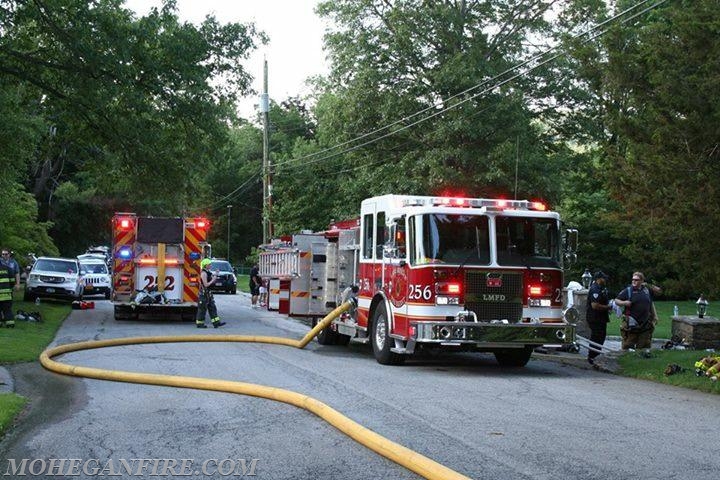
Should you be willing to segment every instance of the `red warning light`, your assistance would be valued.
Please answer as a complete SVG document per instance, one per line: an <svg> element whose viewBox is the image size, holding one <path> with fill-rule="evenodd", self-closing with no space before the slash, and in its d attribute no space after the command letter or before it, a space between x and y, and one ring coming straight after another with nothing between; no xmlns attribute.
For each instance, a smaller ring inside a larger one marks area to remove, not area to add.
<svg viewBox="0 0 720 480"><path fill-rule="evenodd" d="M195 227L199 229L207 229L209 226L209 222L207 219L203 218L199 218L195 220Z"/></svg>
<svg viewBox="0 0 720 480"><path fill-rule="evenodd" d="M541 211L545 211L547 209L546 205L541 202L532 202L532 204L531 204L533 209Z"/></svg>
<svg viewBox="0 0 720 480"><path fill-rule="evenodd" d="M119 221L119 228L123 230L127 230L131 229L133 224L131 219L127 218L121 218Z"/></svg>

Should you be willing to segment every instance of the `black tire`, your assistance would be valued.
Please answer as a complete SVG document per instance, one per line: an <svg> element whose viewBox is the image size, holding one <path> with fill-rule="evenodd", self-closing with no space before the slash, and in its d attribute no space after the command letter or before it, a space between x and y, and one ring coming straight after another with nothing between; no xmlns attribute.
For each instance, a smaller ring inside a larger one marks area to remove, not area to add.
<svg viewBox="0 0 720 480"><path fill-rule="evenodd" d="M107 300L109 300L111 297L111 293L108 289L104 294L104 298Z"/></svg>
<svg viewBox="0 0 720 480"><path fill-rule="evenodd" d="M346 346L350 343L351 338L349 335L339 334L341 333L336 333L336 343L337 345Z"/></svg>
<svg viewBox="0 0 720 480"><path fill-rule="evenodd" d="M502 350L494 352L496 359L501 366L506 367L523 367L528 363L533 351L533 347L527 347L520 349L514 349Z"/></svg>
<svg viewBox="0 0 720 480"><path fill-rule="evenodd" d="M23 297L23 301L28 302L34 302L36 298L36 295L32 293L25 291Z"/></svg>
<svg viewBox="0 0 720 480"><path fill-rule="evenodd" d="M233 287L232 292L233 295L236 295L237 293L237 287L235 287L237 286Z"/></svg>
<svg viewBox="0 0 720 480"><path fill-rule="evenodd" d="M374 311L372 318L370 334L373 353L378 363L385 365L400 365L406 360L406 356L395 353L390 350L394 344L394 340L389 337L389 324L384 303L380 303Z"/></svg>
<svg viewBox="0 0 720 480"><path fill-rule="evenodd" d="M336 332L332 330L331 325L319 331L317 335L317 340L320 345L332 345L336 344L336 340L337 334ZM318 322L317 319L313 319L312 324L314 329Z"/></svg>

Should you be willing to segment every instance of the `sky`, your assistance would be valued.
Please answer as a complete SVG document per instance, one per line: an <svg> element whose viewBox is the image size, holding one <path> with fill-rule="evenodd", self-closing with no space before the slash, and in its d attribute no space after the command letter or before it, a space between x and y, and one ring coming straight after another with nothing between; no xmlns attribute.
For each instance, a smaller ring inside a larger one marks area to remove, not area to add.
<svg viewBox="0 0 720 480"><path fill-rule="evenodd" d="M243 23L254 22L257 30L264 31L269 38L269 43L258 48L243 65L254 78L252 87L260 94L263 87L263 57L268 61L268 94L273 101L280 102L291 96L301 96L310 92L304 84L308 77L329 72L322 46L322 41L325 25L313 12L318 0L176 0L180 19L199 24L208 14L212 14L222 23ZM125 0L126 6L143 16L154 6L158 8L161 4L160 0ZM258 96L254 95L241 101L238 112L243 118L255 119Z"/></svg>

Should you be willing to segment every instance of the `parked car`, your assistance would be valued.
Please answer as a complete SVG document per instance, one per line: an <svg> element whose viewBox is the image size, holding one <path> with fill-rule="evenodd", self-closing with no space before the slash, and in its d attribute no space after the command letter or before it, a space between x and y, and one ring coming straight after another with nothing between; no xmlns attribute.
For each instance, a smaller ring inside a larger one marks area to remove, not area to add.
<svg viewBox="0 0 720 480"><path fill-rule="evenodd" d="M24 301L33 301L38 297L76 300L82 298L83 286L78 259L68 258L39 257L30 271L27 281L24 296Z"/></svg>
<svg viewBox="0 0 720 480"><path fill-rule="evenodd" d="M209 289L213 291L223 291L227 293L236 294L237 292L237 278L235 274L235 270L228 261L216 259L213 259L209 267L210 271L217 273L217 281Z"/></svg>
<svg viewBox="0 0 720 480"><path fill-rule="evenodd" d="M112 255L110 247L104 246L92 246L87 249L84 255L88 255L101 256L104 260L110 269L112 266ZM82 256L78 256L79 259Z"/></svg>
<svg viewBox="0 0 720 480"><path fill-rule="evenodd" d="M106 299L110 299L112 291L112 279L104 259L102 256L93 256L93 254L78 255L80 271L84 285L83 290L83 296L102 294Z"/></svg>

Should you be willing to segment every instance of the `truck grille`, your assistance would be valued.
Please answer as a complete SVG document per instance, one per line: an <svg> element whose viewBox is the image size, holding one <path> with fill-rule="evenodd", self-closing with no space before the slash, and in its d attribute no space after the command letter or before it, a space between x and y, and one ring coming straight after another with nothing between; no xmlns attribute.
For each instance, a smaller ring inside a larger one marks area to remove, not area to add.
<svg viewBox="0 0 720 480"><path fill-rule="evenodd" d="M482 271L475 270L466 272L465 283L465 307L476 314L478 321L483 322L506 319L511 323L516 323L521 319L523 306L522 298L523 286L522 273L502 271Z"/></svg>

